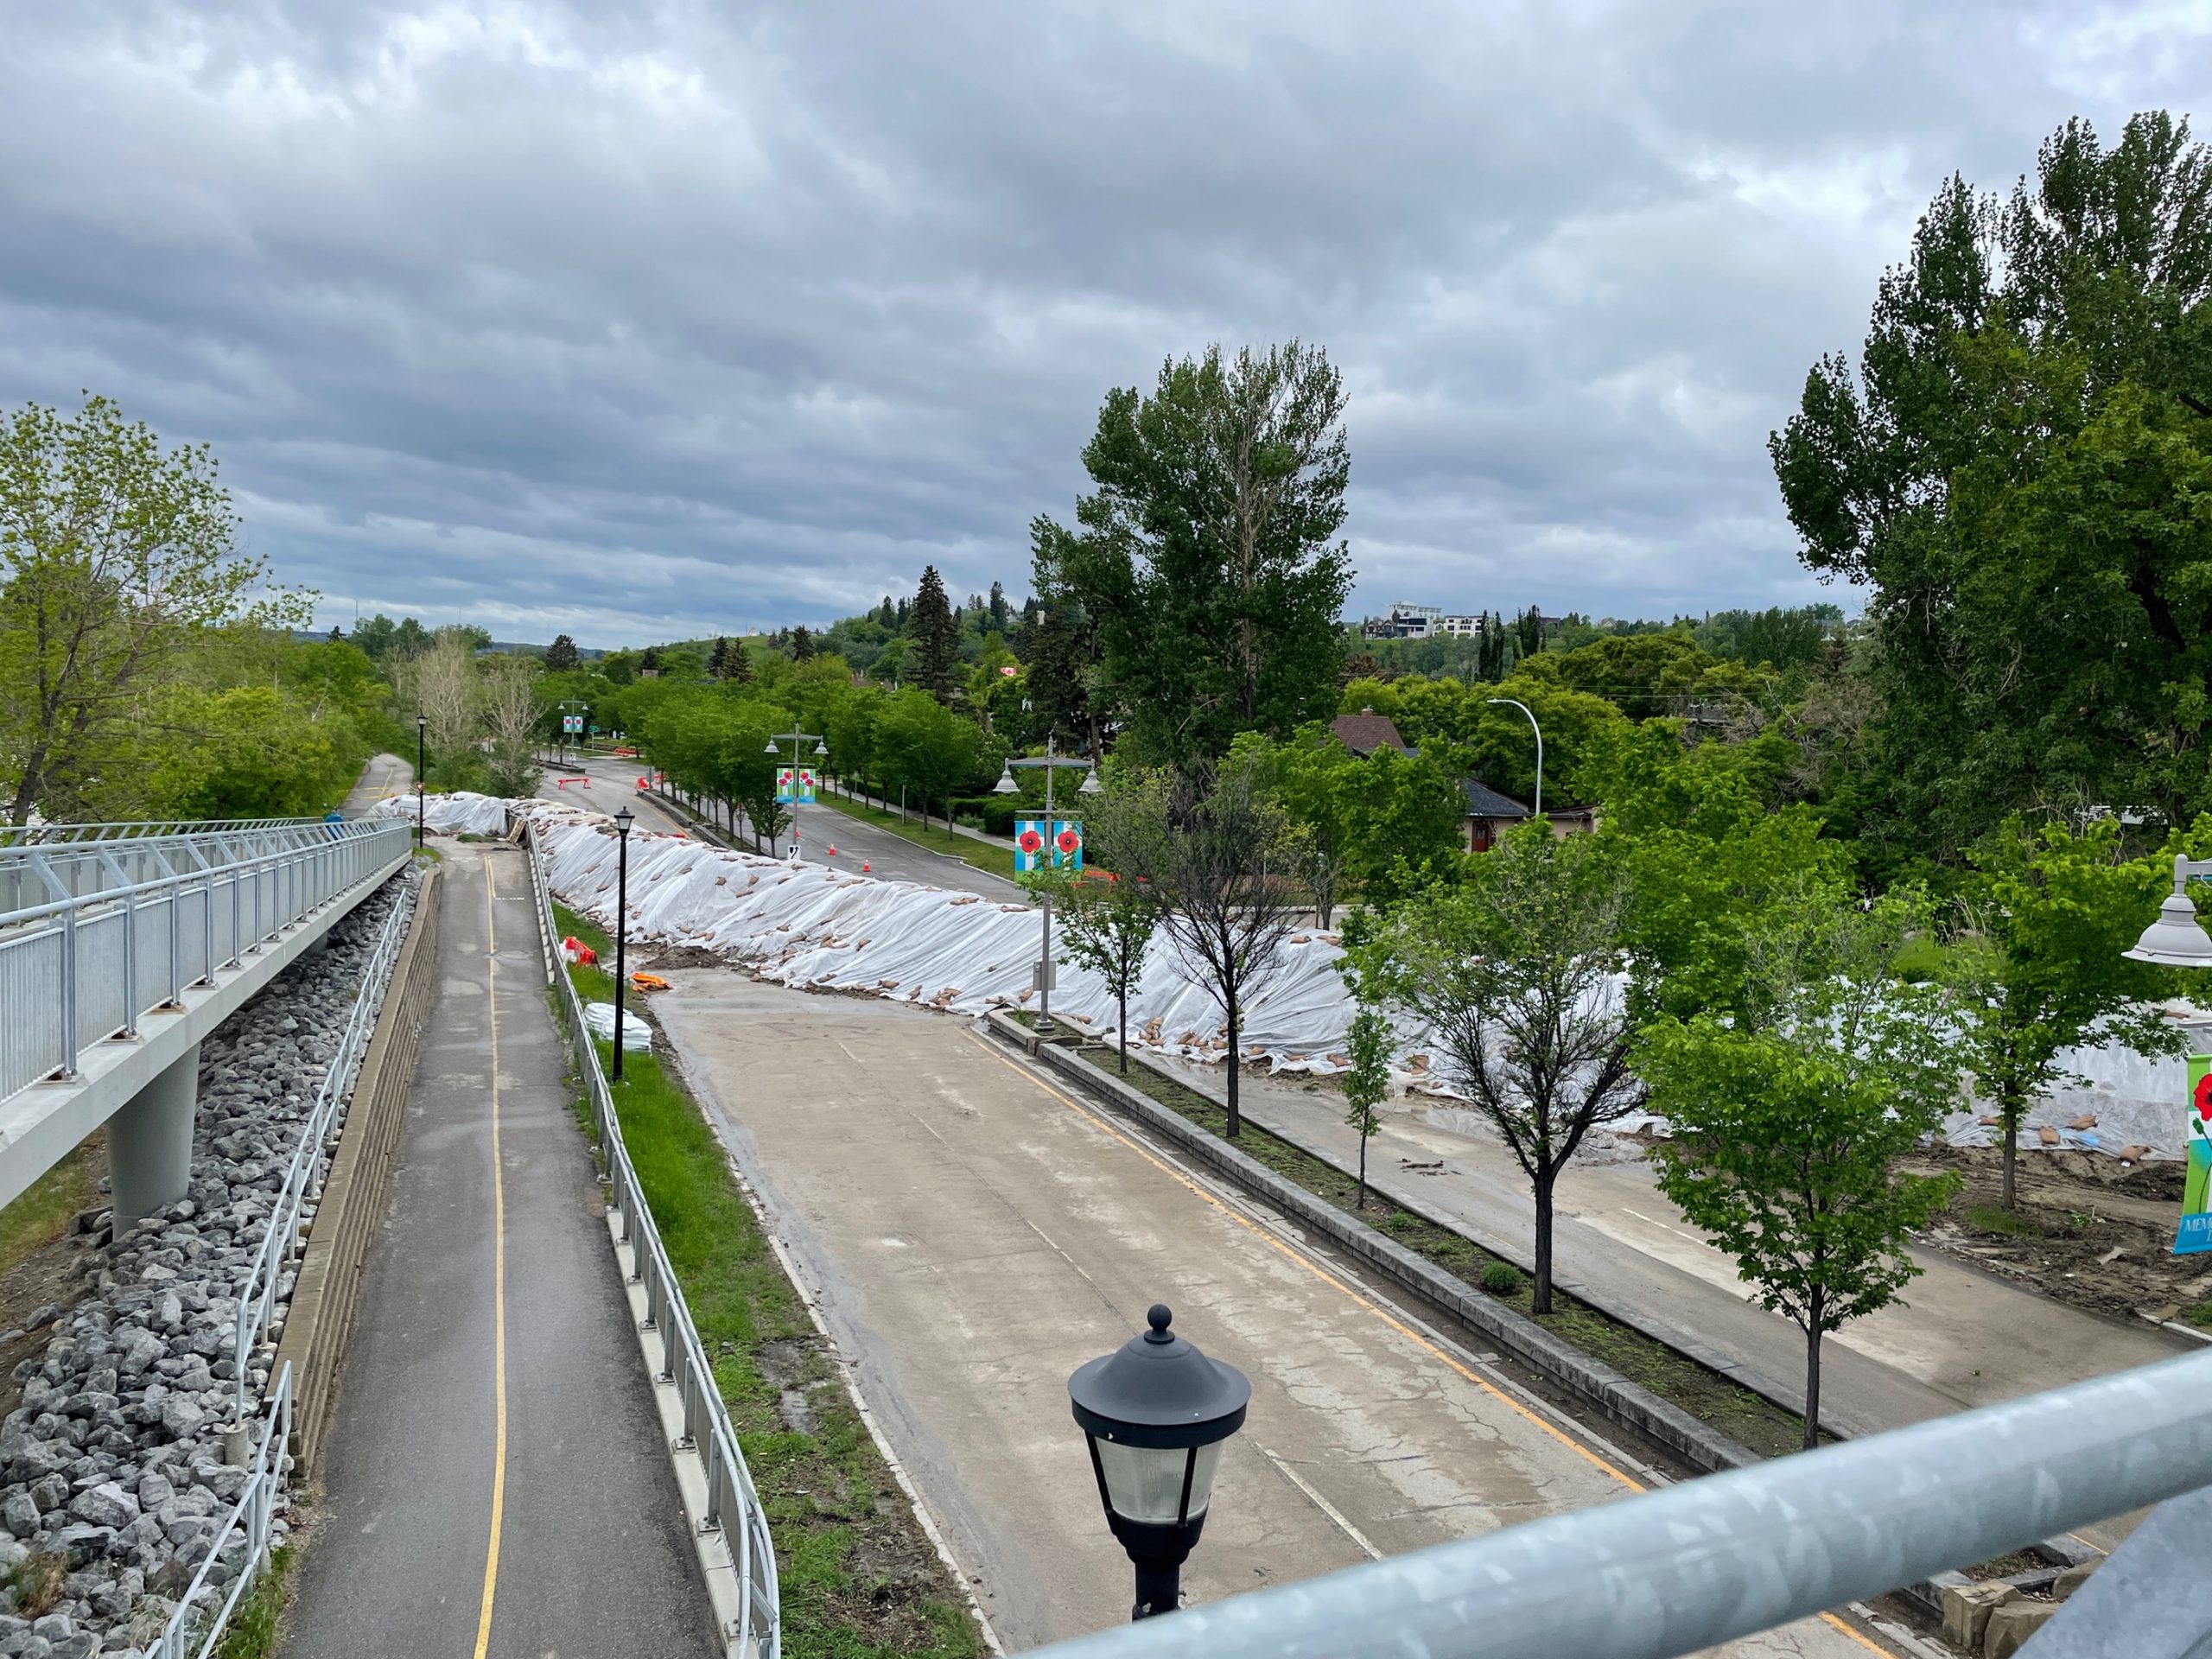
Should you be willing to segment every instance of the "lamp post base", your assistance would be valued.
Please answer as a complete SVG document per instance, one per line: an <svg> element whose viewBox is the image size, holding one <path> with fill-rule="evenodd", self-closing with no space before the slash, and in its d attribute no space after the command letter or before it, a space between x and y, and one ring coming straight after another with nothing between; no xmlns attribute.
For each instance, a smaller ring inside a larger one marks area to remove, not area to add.
<svg viewBox="0 0 2212 1659"><path fill-rule="evenodd" d="M1135 1573L1135 1599L1132 1617L1133 1621L1180 1610L1179 1571L1180 1559L1171 1561L1137 1562Z"/></svg>

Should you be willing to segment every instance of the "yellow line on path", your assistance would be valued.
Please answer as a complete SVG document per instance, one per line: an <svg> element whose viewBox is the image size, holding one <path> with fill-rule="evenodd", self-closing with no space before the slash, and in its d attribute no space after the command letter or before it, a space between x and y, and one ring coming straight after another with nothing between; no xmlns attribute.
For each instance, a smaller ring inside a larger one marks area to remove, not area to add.
<svg viewBox="0 0 2212 1659"><path fill-rule="evenodd" d="M1090 1123L1116 1140L1246 1230L1284 1257L1300 1266L1479 1389L1633 1492L1645 1491L1648 1488L1492 1384L1300 1250L1294 1248L1022 1065L1016 1064L971 1032L962 1033L972 1043ZM1823 1611L1819 1618L1870 1651L1891 1659L1891 1650L1878 1645L1835 1614Z"/></svg>
<svg viewBox="0 0 2212 1659"><path fill-rule="evenodd" d="M487 901L487 1001L491 1048L491 1147L493 1169L494 1357L496 1440L489 1538L478 1630L474 1651L474 1659L486 1659L491 1630L503 1524L505 1476L509 1432L506 1394L503 1170L501 1164L499 1107L499 1060L496 1003L496 906L492 861L483 860Z"/></svg>

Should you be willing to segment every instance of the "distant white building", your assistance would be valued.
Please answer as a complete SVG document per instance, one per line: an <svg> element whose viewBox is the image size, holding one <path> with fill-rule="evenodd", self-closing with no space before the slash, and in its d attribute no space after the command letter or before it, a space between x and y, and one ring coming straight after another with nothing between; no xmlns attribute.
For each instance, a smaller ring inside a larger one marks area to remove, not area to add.
<svg viewBox="0 0 2212 1659"><path fill-rule="evenodd" d="M1437 632L1445 614L1440 607L1395 602L1385 616L1367 618L1362 626L1363 636L1370 639L1427 639Z"/></svg>
<svg viewBox="0 0 2212 1659"><path fill-rule="evenodd" d="M1484 618L1480 614L1446 614L1440 617L1436 632L1446 638L1477 638L1484 632Z"/></svg>

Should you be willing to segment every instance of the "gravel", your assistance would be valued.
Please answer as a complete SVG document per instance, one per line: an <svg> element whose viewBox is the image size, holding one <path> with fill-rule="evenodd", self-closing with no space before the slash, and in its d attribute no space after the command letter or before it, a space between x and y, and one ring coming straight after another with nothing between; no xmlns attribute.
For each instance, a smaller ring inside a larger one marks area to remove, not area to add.
<svg viewBox="0 0 2212 1659"><path fill-rule="evenodd" d="M108 1214L95 1217L76 1270L88 1284L74 1307L37 1309L25 1328L54 1327L46 1351L16 1366L22 1404L0 1421L0 1659L137 1656L150 1649L247 1480L247 1470L226 1460L223 1431L237 1423L236 1313L302 1127L347 1023L375 938L411 873L389 883L330 930L326 948L301 958L203 1043L190 1194L111 1240ZM64 1572L58 1600L32 1618L23 1603L25 1582L59 1564ZM252 1356L247 1378L249 1442L267 1378L268 1348ZM234 1535L212 1575L227 1582L245 1541Z"/></svg>

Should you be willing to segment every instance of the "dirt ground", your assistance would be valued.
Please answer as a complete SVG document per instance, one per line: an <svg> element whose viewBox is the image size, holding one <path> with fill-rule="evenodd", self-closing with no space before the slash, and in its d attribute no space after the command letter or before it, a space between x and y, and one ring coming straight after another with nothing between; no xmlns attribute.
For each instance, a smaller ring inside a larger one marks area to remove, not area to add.
<svg viewBox="0 0 2212 1659"><path fill-rule="evenodd" d="M2001 1152L1997 1148L1944 1148L1912 1161L1912 1168L1956 1170L1966 1183L1946 1214L1930 1227L1923 1243L1990 1272L2017 1279L2047 1295L2108 1316L2145 1316L2212 1329L2212 1255L2174 1255L2171 1250L2178 1219L2184 1167L2174 1160L2128 1166L2110 1157L2080 1151L2021 1152L2017 1165L2018 1209L2010 1213L2001 1208Z"/></svg>

